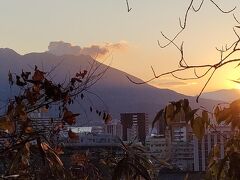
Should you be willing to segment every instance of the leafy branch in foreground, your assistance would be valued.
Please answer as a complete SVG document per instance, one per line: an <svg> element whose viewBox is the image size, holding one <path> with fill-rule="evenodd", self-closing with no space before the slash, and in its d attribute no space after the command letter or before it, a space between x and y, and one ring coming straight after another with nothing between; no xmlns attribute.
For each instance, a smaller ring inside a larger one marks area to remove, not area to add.
<svg viewBox="0 0 240 180"><path fill-rule="evenodd" d="M208 169L206 177L208 179L226 179L237 180L240 175L239 173L240 155L240 123L239 119L240 111L240 99L236 100L231 103L227 104L218 104L214 109L212 113L204 109L194 109L192 110L187 99L183 99L175 102L171 102L164 108L159 111L156 115L152 124L152 129L157 121L164 121L165 125L169 127L176 121L180 118L185 120L187 124L190 124L194 134L201 142L208 129L212 129L215 133L216 132L226 140L226 143L224 148L225 152L224 156L221 160L220 155L220 148L219 144L215 144L209 156ZM227 137L216 129L216 124L226 126L231 125L232 130L233 134Z"/></svg>
<svg viewBox="0 0 240 180"><path fill-rule="evenodd" d="M117 162L114 168L112 179L115 180L119 180L123 178L127 180L133 179L137 179L141 177L142 177L147 180L151 180L150 173L149 171L151 171L153 167L153 165L151 161L145 155L146 152L143 146L135 144L132 142L126 144L119 139L121 143L121 148L123 152L123 154Z"/></svg>
<svg viewBox="0 0 240 180"><path fill-rule="evenodd" d="M6 112L0 117L0 165L4 166L3 177L8 177L14 175L21 179L35 179L41 177L41 178L56 179L67 179L68 175L59 156L63 152L61 144L59 140L59 134L66 126L75 124L79 113L73 113L70 109L70 107L79 96L83 99L89 88L97 82L107 70L98 71L100 66L95 66L92 63L90 69L77 72L76 74L67 81L60 83L55 83L49 76L50 72L45 72L41 70L36 66L33 72L27 72L23 71L20 75L13 75L9 70L8 78L11 88L19 88L19 94L10 100L6 108ZM39 117L35 116L40 112L45 112L49 116L46 118ZM77 138L77 134L76 134L70 130L68 132L69 138ZM110 115L104 112L105 116L103 120L110 119ZM58 117L51 114L58 109Z"/></svg>

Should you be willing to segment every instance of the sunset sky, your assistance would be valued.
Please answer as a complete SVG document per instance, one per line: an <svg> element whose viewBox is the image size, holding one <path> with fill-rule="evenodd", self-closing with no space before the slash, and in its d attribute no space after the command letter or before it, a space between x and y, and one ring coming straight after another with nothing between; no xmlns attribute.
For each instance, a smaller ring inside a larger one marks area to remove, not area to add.
<svg viewBox="0 0 240 180"><path fill-rule="evenodd" d="M160 35L161 30L171 37L179 30L179 23L178 18L183 17L189 1L185 0L170 0L166 1L160 0L149 1L143 0L128 0L132 9L128 14L125 0L43 0L39 1L33 0L11 0L3 1L0 1L0 47L7 47L13 49L20 54L24 54L32 52L42 52L47 51L49 43L53 41L60 41L71 43L72 46L89 47L93 45L106 46L111 46L110 51L113 58L109 58L108 64L112 59L112 66L145 80L153 76L150 66L154 67L156 73L162 73L177 68L180 55L178 51L173 46L163 49L159 48L157 44L157 40L163 43L166 42ZM190 12L187 29L184 32L178 39L178 43L184 42L185 55L186 59L189 64L196 64L213 63L217 61L220 56L215 48L233 42L236 38L231 28L236 24L233 18L232 13L228 14L222 14L213 5L206 1L200 12L196 13ZM184 81L177 80L171 77L166 77L154 81L150 84L160 88L169 88L188 95L196 95L200 90L203 85L204 80ZM227 67L217 72L206 90L210 91L225 88L240 88L240 86L231 82L230 79L236 79L240 78L240 73L239 68L233 68L237 64ZM218 1L220 6L227 10L232 8L236 5L240 7L240 3L236 0ZM233 12L240 19L239 7ZM98 58L105 58L108 54L103 57ZM188 74L182 74L183 77ZM196 1L196 4L201 1Z"/></svg>

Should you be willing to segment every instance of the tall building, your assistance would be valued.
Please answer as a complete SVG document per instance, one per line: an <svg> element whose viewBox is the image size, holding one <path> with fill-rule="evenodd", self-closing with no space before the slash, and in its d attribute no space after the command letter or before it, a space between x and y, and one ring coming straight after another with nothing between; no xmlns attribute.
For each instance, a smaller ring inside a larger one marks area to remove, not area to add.
<svg viewBox="0 0 240 180"><path fill-rule="evenodd" d="M121 116L122 132L122 137L123 141L130 141L136 138L141 142L144 144L145 144L146 135L148 134L148 117L146 113L121 113L120 116Z"/></svg>
<svg viewBox="0 0 240 180"><path fill-rule="evenodd" d="M104 125L104 130L105 134L110 134L108 135L116 136L120 138L122 138L122 125L120 121L116 119L113 119L112 121Z"/></svg>
<svg viewBox="0 0 240 180"><path fill-rule="evenodd" d="M193 171L194 167L193 163L193 138L192 131L190 125L186 123L184 113L180 113L176 115L174 119L171 123L171 125L167 126L163 118L160 121L158 125L158 130L157 130L159 134L158 140L157 141L155 136L155 138L148 138L147 144L150 152L150 154L155 154L157 159L163 160L168 159L170 163L171 164L175 167L176 167L184 171Z"/></svg>
<svg viewBox="0 0 240 180"><path fill-rule="evenodd" d="M171 145L171 164L180 169L184 171L193 171L194 167L193 154L193 143L190 141L173 141Z"/></svg>
<svg viewBox="0 0 240 180"><path fill-rule="evenodd" d="M162 164L160 160L165 160L170 158L171 148L171 143L170 139L166 138L166 136L160 135L151 135L146 137L146 141L145 145L147 149L148 153L149 151L150 156L154 157L153 159L157 161L153 163L155 164L155 165L160 167Z"/></svg>
<svg viewBox="0 0 240 180"><path fill-rule="evenodd" d="M206 132L205 136L203 137L201 141L199 141L196 137L196 136L193 137L194 149L194 171L206 171L208 163L208 158L209 154L214 146L215 145L219 145L220 151L220 158L222 159L224 156L224 145L227 140L231 135L233 133L231 129L231 126L222 126L220 125L213 129L207 129Z"/></svg>

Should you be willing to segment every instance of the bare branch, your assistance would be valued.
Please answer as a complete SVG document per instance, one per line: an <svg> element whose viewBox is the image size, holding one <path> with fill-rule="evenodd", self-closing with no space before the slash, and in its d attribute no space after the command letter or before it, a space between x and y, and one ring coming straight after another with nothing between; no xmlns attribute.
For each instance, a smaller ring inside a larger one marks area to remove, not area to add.
<svg viewBox="0 0 240 180"><path fill-rule="evenodd" d="M128 12L129 12L133 9L129 7L129 3L128 0L126 0L127 8Z"/></svg>
<svg viewBox="0 0 240 180"><path fill-rule="evenodd" d="M198 96L197 97L196 102L198 102L201 95L210 81L212 78L216 70L215 68L213 72L212 72L210 76L201 90Z"/></svg>
<svg viewBox="0 0 240 180"><path fill-rule="evenodd" d="M233 16L235 20L239 25L240 23L240 22L236 17L234 13L233 12Z"/></svg>
<svg viewBox="0 0 240 180"><path fill-rule="evenodd" d="M227 11L224 10L217 4L212 0L210 0L217 8L217 9L223 13L229 13L233 12L236 8L236 6L233 8Z"/></svg>
<svg viewBox="0 0 240 180"><path fill-rule="evenodd" d="M168 43L164 45L160 45L160 43L158 40L158 45L162 48L164 48L170 45L174 41L178 38L179 35L183 32L187 25L187 23L188 17L191 7L196 14L202 7L205 1L206 0L202 0L198 8L197 9L193 7L194 0L191 0L188 6L184 16L183 23L182 22L180 17L179 20L180 29L172 39ZM233 12L236 8L236 6L233 8L227 11L223 10L219 5L212 0L209 1L215 5L213 6L216 6L219 11L223 13L229 13ZM165 33L161 32L162 35ZM165 35L164 37L166 37Z"/></svg>
<svg viewBox="0 0 240 180"><path fill-rule="evenodd" d="M197 9L193 6L195 5L192 5L192 9L196 12L197 12L201 9L204 2L204 0L202 0L198 8Z"/></svg>

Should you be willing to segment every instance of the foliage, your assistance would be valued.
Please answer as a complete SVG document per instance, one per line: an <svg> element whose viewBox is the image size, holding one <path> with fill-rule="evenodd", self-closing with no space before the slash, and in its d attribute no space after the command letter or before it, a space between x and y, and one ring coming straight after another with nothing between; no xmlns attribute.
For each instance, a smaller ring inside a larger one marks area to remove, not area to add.
<svg viewBox="0 0 240 180"><path fill-rule="evenodd" d="M3 177L8 177L15 176L21 179L41 179L45 178L50 179L68 179L68 174L64 167L59 155L63 153L61 145L58 139L60 133L66 126L75 124L77 116L81 115L69 110L71 103L72 105L79 95L83 100L84 96L83 93L87 91L102 75L101 73L96 74L97 68L91 67L89 71L86 70L80 71L67 81L60 83L55 83L50 77L51 72L44 72L36 66L32 73L23 71L20 75L15 75L9 71L8 77L10 88L19 88L19 94L10 100L6 107L6 111L0 118L0 166L2 169ZM47 112L49 111L46 123L43 122L44 118L39 118L35 116L40 112ZM68 133L70 139L76 139L77 135L73 132L70 129ZM55 119L51 113L54 109L58 109L59 117ZM110 121L110 114L104 113L103 121Z"/></svg>
<svg viewBox="0 0 240 180"><path fill-rule="evenodd" d="M227 105L219 104L214 108L213 112L209 112L204 109L196 109L192 110L187 99L171 102L163 109L158 112L153 122L152 127L154 127L154 124L159 121L164 121L167 126L171 126L172 122L180 118L181 118L191 125L193 132L200 141L204 136L206 132L204 131L208 128L215 130L215 124L227 125L231 125L233 133L229 138L220 133L223 137L227 140L224 148L225 150L224 158L222 160L220 157L220 148L219 144L215 144L212 151L209 155L209 160L208 171L206 177L208 179L229 179L234 180L240 177L239 169L240 169L240 121L240 99L236 100L231 103ZM214 117L216 122L210 120L209 116Z"/></svg>
<svg viewBox="0 0 240 180"><path fill-rule="evenodd" d="M227 142L224 147L225 150L223 159L220 159L219 148L220 147L216 145L212 150L212 153L210 154L209 163L208 170L209 168L208 175L209 179L230 179L232 180L239 179L240 175L239 171L240 167L239 165L240 163L240 123L239 119L240 115L240 99L238 99L229 104L227 107L221 107L221 105L219 105L215 108L214 113L215 119L218 124L222 123L226 125L231 125L233 133L231 137L227 139Z"/></svg>
<svg viewBox="0 0 240 180"><path fill-rule="evenodd" d="M119 180L123 178L127 180L138 179L136 178L142 177L147 180L151 180L150 173L150 172L153 167L153 165L151 161L145 155L146 151L144 149L141 145L133 144L135 143L131 142L127 144L123 143L120 139L120 141L122 145L123 155L117 160L116 165L114 168L112 179L115 180Z"/></svg>
<svg viewBox="0 0 240 180"><path fill-rule="evenodd" d="M71 160L72 164L71 169L72 174L73 174L72 178L75 179L81 179L88 180L86 179L96 180L101 179L101 175L100 171L96 165L95 166L96 162L94 162L92 156L91 158L91 154L87 151L84 153L76 153L72 155Z"/></svg>
<svg viewBox="0 0 240 180"><path fill-rule="evenodd" d="M193 133L200 139L202 138L205 133L205 129L207 128L209 124L209 119L207 110L203 110L201 115L196 114L199 109L194 109L192 110L187 99L183 99L175 102L170 102L167 106L158 112L152 123L152 128L153 128L156 122L159 121L164 121L166 125L167 126L171 126L172 123L180 118L187 122L188 123L190 123L193 130Z"/></svg>

